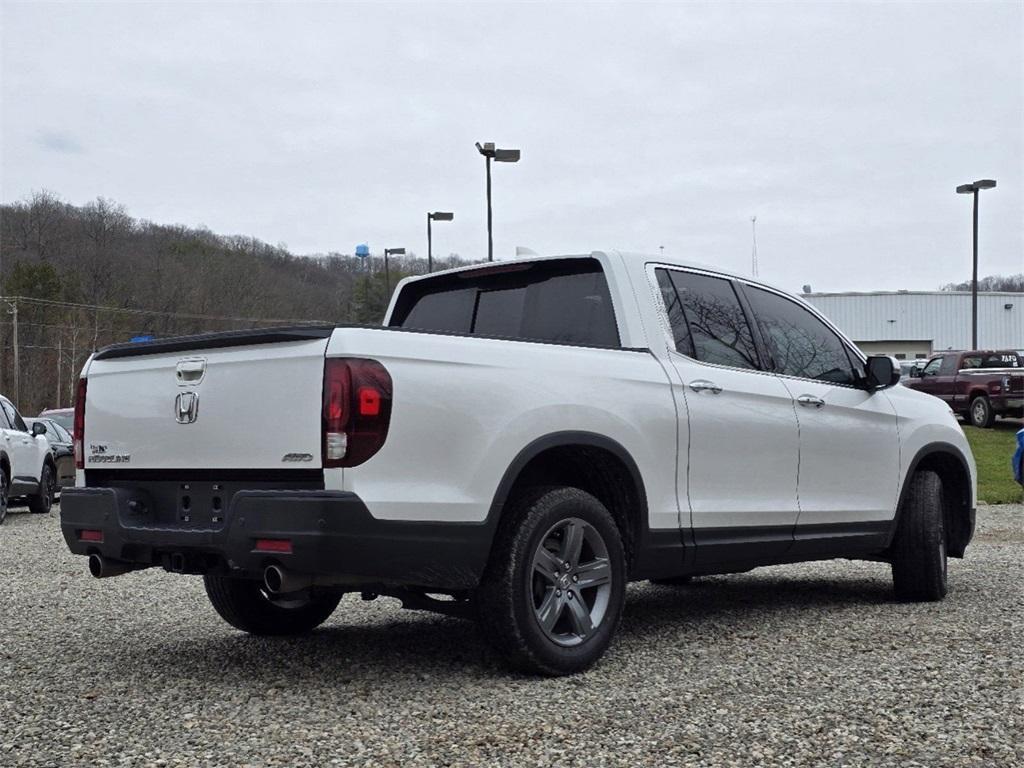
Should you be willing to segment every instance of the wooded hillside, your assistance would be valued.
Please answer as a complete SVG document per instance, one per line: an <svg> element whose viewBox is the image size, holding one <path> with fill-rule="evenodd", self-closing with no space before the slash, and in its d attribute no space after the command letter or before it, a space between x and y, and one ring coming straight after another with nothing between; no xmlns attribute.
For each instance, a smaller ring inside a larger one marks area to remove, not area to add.
<svg viewBox="0 0 1024 768"><path fill-rule="evenodd" d="M353 323L380 322L387 303L382 257L359 258L338 253L302 257L250 237L218 235L208 230L133 219L120 204L101 198L79 208L44 191L18 203L0 206L0 358L0 390L32 416L42 408L73 405L74 381L91 350L142 335L162 336L302 322ZM389 258L391 286L404 275L426 272L426 260L410 256ZM14 309L18 319L18 382L14 370ZM453 256L435 260L435 269L463 263Z"/></svg>

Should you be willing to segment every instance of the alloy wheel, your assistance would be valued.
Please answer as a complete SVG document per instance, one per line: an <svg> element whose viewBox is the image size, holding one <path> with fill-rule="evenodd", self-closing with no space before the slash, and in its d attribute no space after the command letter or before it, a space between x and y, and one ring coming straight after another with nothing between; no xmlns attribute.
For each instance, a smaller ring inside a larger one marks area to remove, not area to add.
<svg viewBox="0 0 1024 768"><path fill-rule="evenodd" d="M612 589L612 571L607 545L595 527L579 518L568 518L553 525L541 539L533 556L529 588L535 618L541 630L550 641L562 646L578 645L593 635L600 626L607 612Z"/></svg>

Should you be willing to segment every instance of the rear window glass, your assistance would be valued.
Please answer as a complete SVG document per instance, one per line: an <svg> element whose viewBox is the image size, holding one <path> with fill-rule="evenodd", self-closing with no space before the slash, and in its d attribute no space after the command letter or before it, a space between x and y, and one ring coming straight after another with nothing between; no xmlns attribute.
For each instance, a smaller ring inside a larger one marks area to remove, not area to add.
<svg viewBox="0 0 1024 768"><path fill-rule="evenodd" d="M599 263L593 259L574 259L469 271L417 282L405 287L399 297L390 323L391 327L589 346L618 347L620 342L607 282Z"/></svg>
<svg viewBox="0 0 1024 768"><path fill-rule="evenodd" d="M962 369L993 368L1015 368L1020 367L1020 362L1018 356L1013 352L997 352L995 353L988 353L981 355L972 355L964 356L962 363Z"/></svg>

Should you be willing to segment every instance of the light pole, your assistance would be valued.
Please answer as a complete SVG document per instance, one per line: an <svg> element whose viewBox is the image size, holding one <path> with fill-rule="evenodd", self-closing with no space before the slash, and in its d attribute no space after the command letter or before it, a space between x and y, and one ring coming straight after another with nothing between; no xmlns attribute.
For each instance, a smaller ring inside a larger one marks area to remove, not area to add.
<svg viewBox="0 0 1024 768"><path fill-rule="evenodd" d="M385 291L385 299L389 301L390 295L390 287L389 266L388 257L391 255L405 255L405 248L393 248L389 249L385 248L384 253L385 279L386 290Z"/></svg>
<svg viewBox="0 0 1024 768"><path fill-rule="evenodd" d="M428 273L432 271L432 230L431 225L433 220L440 221L452 221L454 217L453 212L427 212L427 229L428 251Z"/></svg>
<svg viewBox="0 0 1024 768"><path fill-rule="evenodd" d="M978 228L979 190L984 189L996 188L996 180L984 179L965 184L956 187L956 193L961 194L973 194L973 261L972 284L972 349L978 349L977 295L978 289Z"/></svg>
<svg viewBox="0 0 1024 768"><path fill-rule="evenodd" d="M506 149L496 148L493 142L481 144L477 142L476 147L481 155L485 156L486 164L486 187L487 209L488 245L488 261L493 261L492 217L491 194L491 161L515 163L519 161L521 153L519 149Z"/></svg>

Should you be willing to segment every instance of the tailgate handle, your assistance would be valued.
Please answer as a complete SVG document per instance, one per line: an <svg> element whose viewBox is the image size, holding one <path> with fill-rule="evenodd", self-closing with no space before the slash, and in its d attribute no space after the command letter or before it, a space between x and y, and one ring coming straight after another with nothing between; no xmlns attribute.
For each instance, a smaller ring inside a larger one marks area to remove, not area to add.
<svg viewBox="0 0 1024 768"><path fill-rule="evenodd" d="M176 375L177 381L181 384L194 384L199 382L204 376L206 367L206 359L191 359L179 361L176 367Z"/></svg>

